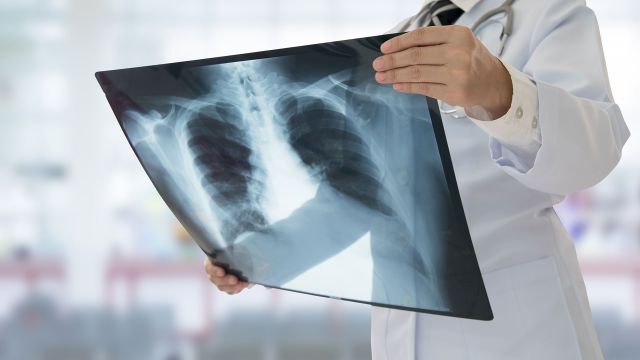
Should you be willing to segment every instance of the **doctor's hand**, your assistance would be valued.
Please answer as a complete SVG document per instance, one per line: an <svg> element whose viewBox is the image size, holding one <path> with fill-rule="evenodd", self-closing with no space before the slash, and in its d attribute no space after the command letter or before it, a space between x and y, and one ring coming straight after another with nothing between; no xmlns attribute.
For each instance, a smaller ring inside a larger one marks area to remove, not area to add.
<svg viewBox="0 0 640 360"><path fill-rule="evenodd" d="M388 40L381 45L383 55L374 60L373 67L376 71L376 80L383 84L393 84L393 88L398 92L419 94L438 99L454 106L462 106L468 115L481 120L494 120L504 115L510 109L512 94L512 84L510 74L504 66L475 36L469 28L455 25L449 26L435 26L420 28Z"/></svg>
<svg viewBox="0 0 640 360"><path fill-rule="evenodd" d="M225 292L230 295L236 294L247 288L253 286L247 282L239 281L237 277L233 275L228 275L222 267L217 266L211 262L211 260L207 257L204 262L204 267L210 281L221 291Z"/></svg>

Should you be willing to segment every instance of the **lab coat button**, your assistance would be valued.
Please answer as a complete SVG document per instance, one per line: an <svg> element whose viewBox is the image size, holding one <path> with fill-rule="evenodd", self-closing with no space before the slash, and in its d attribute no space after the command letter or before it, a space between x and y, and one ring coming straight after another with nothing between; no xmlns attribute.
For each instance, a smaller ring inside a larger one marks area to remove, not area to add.
<svg viewBox="0 0 640 360"><path fill-rule="evenodd" d="M517 119L521 119L523 116L523 110L521 106L518 106L517 110L516 108L516 115Z"/></svg>
<svg viewBox="0 0 640 360"><path fill-rule="evenodd" d="M535 128L533 129L537 128L538 124L538 121L537 117L534 117L531 124L532 128Z"/></svg>

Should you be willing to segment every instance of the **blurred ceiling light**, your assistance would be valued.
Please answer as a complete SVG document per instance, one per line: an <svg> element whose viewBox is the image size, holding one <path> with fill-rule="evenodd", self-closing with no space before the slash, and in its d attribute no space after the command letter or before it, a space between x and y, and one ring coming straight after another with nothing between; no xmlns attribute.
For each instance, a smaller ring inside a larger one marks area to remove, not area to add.
<svg viewBox="0 0 640 360"><path fill-rule="evenodd" d="M68 92L67 79L59 72L48 72L39 80L42 105L45 110L52 111L57 111L65 109L69 101L69 96Z"/></svg>
<svg viewBox="0 0 640 360"><path fill-rule="evenodd" d="M38 41L45 42L49 42L60 41L65 38L66 32L63 26L60 22L47 20L45 21L40 21L34 22L30 25L29 30L29 35Z"/></svg>

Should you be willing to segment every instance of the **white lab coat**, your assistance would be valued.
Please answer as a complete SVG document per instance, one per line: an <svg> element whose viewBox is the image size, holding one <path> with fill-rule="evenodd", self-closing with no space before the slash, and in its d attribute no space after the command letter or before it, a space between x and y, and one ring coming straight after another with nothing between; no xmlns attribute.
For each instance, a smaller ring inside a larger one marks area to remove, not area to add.
<svg viewBox="0 0 640 360"><path fill-rule="evenodd" d="M372 311L372 350L374 360L433 359L455 360L460 359L603 359L596 335L584 284L572 241L552 208L567 194L595 185L609 173L619 160L622 148L629 134L618 106L614 103L609 85L596 18L582 0L516 0L513 6L514 16L513 34L506 44L502 60L530 77L537 83L539 125L542 144L534 154L516 154L491 137L467 118L455 119L445 115L443 119L463 204L495 318L489 322L461 319L374 307ZM482 0L456 22L470 27L484 13L501 4L504 0ZM490 49L497 49L498 32L486 30L477 35ZM531 166L523 169L519 156L535 158Z"/></svg>

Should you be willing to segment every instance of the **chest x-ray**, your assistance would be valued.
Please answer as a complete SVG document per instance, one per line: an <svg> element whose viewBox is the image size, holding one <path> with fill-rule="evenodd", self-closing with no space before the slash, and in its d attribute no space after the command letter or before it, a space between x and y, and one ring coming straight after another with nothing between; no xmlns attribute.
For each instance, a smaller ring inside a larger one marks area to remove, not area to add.
<svg viewBox="0 0 640 360"><path fill-rule="evenodd" d="M210 59L102 72L96 75L131 146L165 202L208 256L241 279L266 286L407 310L488 320L492 315L463 212L436 101L421 96L396 93L390 86L376 84L371 64L382 42L392 35L365 38Z"/></svg>

